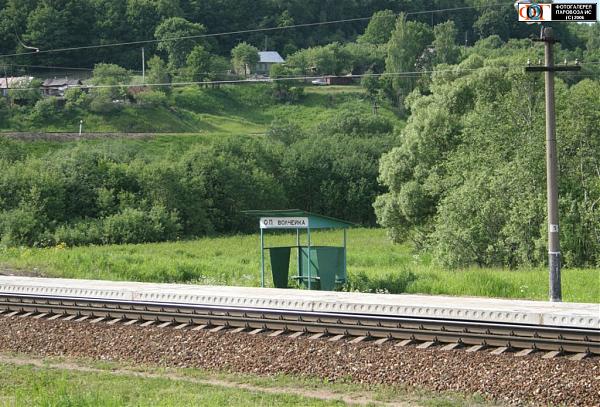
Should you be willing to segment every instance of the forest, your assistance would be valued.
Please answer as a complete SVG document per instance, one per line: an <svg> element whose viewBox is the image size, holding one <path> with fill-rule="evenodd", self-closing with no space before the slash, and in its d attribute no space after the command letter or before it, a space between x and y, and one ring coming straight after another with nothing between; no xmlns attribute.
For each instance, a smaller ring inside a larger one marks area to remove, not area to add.
<svg viewBox="0 0 600 407"><path fill-rule="evenodd" d="M383 225L395 242L411 241L418 250L431 252L439 263L452 268L471 265L516 267L543 264L546 260L544 113L543 76L523 72L528 60L536 64L544 51L529 39L540 27L519 24L511 6L486 5L481 1L413 1L357 0L340 2L286 1L103 0L77 1L0 0L1 63L14 75L40 72L34 67L55 66L90 68L90 92L70 88L62 101L31 89L13 89L0 102L0 127L24 131L72 122L83 115L115 121L128 112L202 113L216 96L233 91L243 106L307 105L306 83L288 78L306 75L357 75L362 91L338 112L322 121L277 117L260 136L239 133L216 137L183 151L167 151L158 156L126 147L79 144L34 155L26 143L0 137L0 233L2 245L52 246L163 241L252 231L252 224L240 214L243 209L296 207L350 220L365 226ZM557 63L580 63L580 73L561 73L556 83L559 150L562 259L567 267L600 266L600 23L586 25L556 23ZM217 81L230 74L243 77L257 50L266 47L280 51L287 63L270 69L275 82L240 87L168 86L179 81ZM47 50L148 40L147 82L163 84L132 95L127 89L140 84L140 45L43 53ZM358 18L345 23L266 31L260 29ZM207 34L259 30L215 37ZM427 10L461 9L450 12L420 13ZM23 45L39 47L40 53L30 53ZM393 118L377 110L383 107L393 112Z"/></svg>

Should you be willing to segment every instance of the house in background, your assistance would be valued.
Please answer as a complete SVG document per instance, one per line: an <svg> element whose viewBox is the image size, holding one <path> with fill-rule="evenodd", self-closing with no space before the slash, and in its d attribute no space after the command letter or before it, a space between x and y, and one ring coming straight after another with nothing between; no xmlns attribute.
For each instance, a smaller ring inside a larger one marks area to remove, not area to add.
<svg viewBox="0 0 600 407"><path fill-rule="evenodd" d="M8 96L9 89L14 88L24 87L34 79L33 77L0 77L0 91L4 97Z"/></svg>
<svg viewBox="0 0 600 407"><path fill-rule="evenodd" d="M44 96L52 96L63 97L67 89L71 87L79 87L83 84L81 80L77 79L59 78L52 79L46 79L42 84L41 88Z"/></svg>
<svg viewBox="0 0 600 407"><path fill-rule="evenodd" d="M268 75L270 71L271 66L275 64L281 64L285 62L285 61L278 52L274 51L258 51L259 57L259 62L255 65L254 73L260 75Z"/></svg>

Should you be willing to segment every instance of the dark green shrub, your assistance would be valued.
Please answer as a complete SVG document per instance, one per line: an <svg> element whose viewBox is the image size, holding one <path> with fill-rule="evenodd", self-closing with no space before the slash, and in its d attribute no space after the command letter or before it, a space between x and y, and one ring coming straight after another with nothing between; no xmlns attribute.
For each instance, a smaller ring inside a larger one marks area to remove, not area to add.
<svg viewBox="0 0 600 407"><path fill-rule="evenodd" d="M416 274L411 271L405 270L400 271L377 276L370 276L364 271L349 274L347 283L342 287L343 291L354 291L372 293L383 293L398 294L406 292L408 286L418 278Z"/></svg>

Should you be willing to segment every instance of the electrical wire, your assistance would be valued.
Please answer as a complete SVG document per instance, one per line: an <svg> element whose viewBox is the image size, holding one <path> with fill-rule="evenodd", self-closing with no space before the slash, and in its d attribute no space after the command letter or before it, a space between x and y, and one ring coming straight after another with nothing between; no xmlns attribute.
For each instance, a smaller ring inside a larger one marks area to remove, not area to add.
<svg viewBox="0 0 600 407"><path fill-rule="evenodd" d="M308 23L295 24L279 27L270 27L205 34L201 34L188 36L173 37L162 39L153 39L114 43L106 44L101 44L73 47L69 47L20 53L4 54L0 55L0 58L5 57L11 57L29 55L34 55L81 50L144 44L154 43L168 41L176 41L190 39L206 38L222 36L281 30L344 23L371 20L373 16L369 17L363 17ZM498 4L471 6L411 12L403 13L406 15L416 15L438 13L453 11L459 11L468 9L489 8L512 6L511 4L503 3Z"/></svg>
<svg viewBox="0 0 600 407"><path fill-rule="evenodd" d="M312 76L293 76L273 78L257 79L242 79L220 80L198 81L188 81L157 83L134 83L130 84L92 85L79 85L69 86L69 88L92 89L108 89L113 88L142 87L175 87L195 85L216 85L239 84L245 84L268 83L286 81L306 81L320 79L330 75L311 75ZM453 68L438 70L406 71L400 72L370 73L342 76L331 75L337 78L349 78L356 79L366 77L380 77L385 76L408 77L421 77L425 75L429 75L448 72L452 73L471 72L486 69L493 69L508 70L514 68L523 68L525 64L513 64L515 65L492 66L487 66L476 68ZM12 90L35 90L38 88L16 88ZM593 74L578 74L580 75L589 75L593 76ZM587 65L588 63L580 65ZM574 76L577 74L570 74ZM594 64L599 62L593 62Z"/></svg>

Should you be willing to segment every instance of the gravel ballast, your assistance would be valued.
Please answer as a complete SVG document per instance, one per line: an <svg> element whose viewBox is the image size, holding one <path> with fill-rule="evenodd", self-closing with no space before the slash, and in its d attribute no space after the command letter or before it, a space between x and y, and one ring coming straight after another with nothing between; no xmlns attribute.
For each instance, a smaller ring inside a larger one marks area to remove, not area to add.
<svg viewBox="0 0 600 407"><path fill-rule="evenodd" d="M477 393L503 404L511 404L600 406L600 364L597 357L575 362L564 358L545 359L535 356L518 358L511 355L492 355L487 352L443 351L436 349L399 348L388 342L380 346L368 343L329 342L325 340L314 340L235 333L164 329L148 327L96 324L85 322L39 320L30 318L0 317L0 351L27 353L43 356L87 357L102 360L123 361L173 367L188 367L267 375L281 373L316 376L330 381L351 379L357 382L372 384L405 385L437 391L455 391L470 394Z"/></svg>

